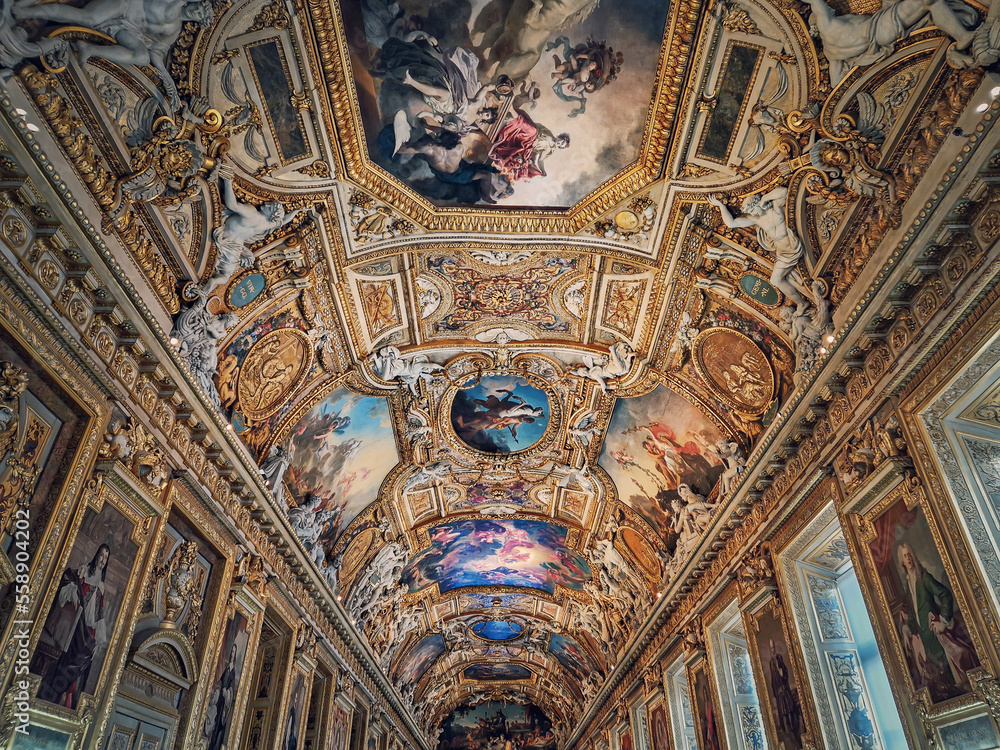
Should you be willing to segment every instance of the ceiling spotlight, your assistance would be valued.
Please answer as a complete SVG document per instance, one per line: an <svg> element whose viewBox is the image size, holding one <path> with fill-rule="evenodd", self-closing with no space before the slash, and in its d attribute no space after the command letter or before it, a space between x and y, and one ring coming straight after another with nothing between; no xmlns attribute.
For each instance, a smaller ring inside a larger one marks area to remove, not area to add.
<svg viewBox="0 0 1000 750"><path fill-rule="evenodd" d="M1000 86L997 86L992 89L991 88L990 94L991 98L997 98L1000 94Z"/></svg>
<svg viewBox="0 0 1000 750"><path fill-rule="evenodd" d="M657 599L662 598L662 592L657 592Z"/></svg>
<svg viewBox="0 0 1000 750"><path fill-rule="evenodd" d="M819 352L821 355L827 353L827 349L824 347L820 347Z"/></svg>
<svg viewBox="0 0 1000 750"><path fill-rule="evenodd" d="M26 125L26 129L30 132L37 132L39 131L39 127L33 123L27 123Z"/></svg>
<svg viewBox="0 0 1000 750"><path fill-rule="evenodd" d="M985 102L978 105L974 110L978 113L982 113L986 112L989 108L989 104Z"/></svg>
<svg viewBox="0 0 1000 750"><path fill-rule="evenodd" d="M27 115L27 111L25 109L21 108L16 108L15 111L19 116L23 117Z"/></svg>
<svg viewBox="0 0 1000 750"><path fill-rule="evenodd" d="M338 602L342 601L342 596L340 595L339 594L336 598Z"/></svg>
<svg viewBox="0 0 1000 750"><path fill-rule="evenodd" d="M175 337L171 337L169 340L170 345L173 346L178 346L180 342L179 343L179 339Z"/></svg>
<svg viewBox="0 0 1000 750"><path fill-rule="evenodd" d="M228 431L232 431L234 428L232 424L230 423L226 425L226 430Z"/></svg>
<svg viewBox="0 0 1000 750"><path fill-rule="evenodd" d="M826 337L826 342L829 343L833 343L835 339L834 335L829 333Z"/></svg>

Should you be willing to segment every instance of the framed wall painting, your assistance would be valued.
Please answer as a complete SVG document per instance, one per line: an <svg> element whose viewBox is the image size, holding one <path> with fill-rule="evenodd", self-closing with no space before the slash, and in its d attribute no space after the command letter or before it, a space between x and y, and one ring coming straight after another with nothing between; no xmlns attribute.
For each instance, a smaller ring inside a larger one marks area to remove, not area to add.
<svg viewBox="0 0 1000 750"><path fill-rule="evenodd" d="M335 702L331 713L330 730L330 738L328 750L349 750L349 745L351 726L351 712L339 702Z"/></svg>
<svg viewBox="0 0 1000 750"><path fill-rule="evenodd" d="M661 700L648 712L649 732L650 741L652 750L670 750L671 747L669 738L670 732L665 704Z"/></svg>
<svg viewBox="0 0 1000 750"><path fill-rule="evenodd" d="M772 596L754 611L744 613L749 650L755 672L765 727L772 742L788 750L801 750L809 744L815 732L811 698L805 681L800 679L802 672L796 659L797 655L791 651L780 601L777 596Z"/></svg>
<svg viewBox="0 0 1000 750"><path fill-rule="evenodd" d="M966 625L961 591L954 584L954 572L940 553L939 536L930 524L921 503L923 491L912 492L913 486L904 480L862 515L858 523L859 535L875 608L873 623L881 632L883 643L890 648L889 661L913 692L926 690L933 705L968 696L973 692L969 673L982 665L972 632Z"/></svg>
<svg viewBox="0 0 1000 750"><path fill-rule="evenodd" d="M309 687L306 673L297 666L294 671L288 695L288 706L285 716L284 725L281 732L281 750L297 750L302 743L306 724L306 715Z"/></svg>
<svg viewBox="0 0 1000 750"><path fill-rule="evenodd" d="M112 472L98 474L99 480L88 488L67 545L59 559L45 601L44 615L36 624L36 645L30 663L30 671L40 678L35 698L40 710L70 715L95 704L95 696L101 696L108 712L112 706L111 696L124 667L120 649L134 628L138 612L134 602L142 588L144 575L142 570L154 511L145 497L134 490L129 481Z"/></svg>
<svg viewBox="0 0 1000 750"><path fill-rule="evenodd" d="M251 647L256 641L256 627L258 618L251 614L237 598L233 612L223 631L214 670L210 674L211 682L204 717L201 723L201 741L205 742L207 750L220 750L237 737L239 727L248 687L249 679L244 679L252 670L253 655Z"/></svg>
<svg viewBox="0 0 1000 750"><path fill-rule="evenodd" d="M722 730L717 700L712 685L709 673L708 659L703 659L689 668L688 682L695 714L695 723L699 747L703 750L723 750Z"/></svg>
<svg viewBox="0 0 1000 750"><path fill-rule="evenodd" d="M11 750L67 750L71 745L71 735L51 728L31 723L27 734L15 733L11 746Z"/></svg>

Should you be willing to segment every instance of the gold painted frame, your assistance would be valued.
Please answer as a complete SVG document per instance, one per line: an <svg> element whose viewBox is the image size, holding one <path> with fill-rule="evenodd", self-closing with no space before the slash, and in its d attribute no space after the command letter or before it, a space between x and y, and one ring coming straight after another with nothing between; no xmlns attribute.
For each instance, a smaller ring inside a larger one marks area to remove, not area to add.
<svg viewBox="0 0 1000 750"><path fill-rule="evenodd" d="M326 84L319 89L327 95L322 108L326 132L340 134L342 162L348 178L427 229L447 231L534 232L574 234L601 215L656 181L675 136L675 128L670 126L680 117L679 109L694 49L696 30L706 16L703 0L680 0L670 8L657 65L654 94L644 128L643 143L637 160L600 185L570 210L542 209L520 212L474 208L439 208L400 181L390 177L370 161L358 114L357 99L348 51L347 32L341 10L329 0L308 0L303 18L309 22L316 41L314 52L319 58L320 73Z"/></svg>
<svg viewBox="0 0 1000 750"><path fill-rule="evenodd" d="M205 683L203 690L208 691L211 687L208 670L214 670L220 656L220 651L225 645L223 638L230 622L238 613L247 620L247 630L250 634L247 643L247 650L239 678L231 721L236 733L230 732L228 745L236 747L240 739L239 734L249 700L253 679L256 671L259 640L263 622L264 605L246 586L238 585L231 588L225 610L226 617L213 622L212 648L205 651L205 661L201 666L203 678L199 681ZM202 693L201 708L191 713L190 722L184 732L185 746L199 742L207 712L209 695Z"/></svg>
<svg viewBox="0 0 1000 750"><path fill-rule="evenodd" d="M759 632L759 621L768 609L778 622L791 662L788 667L794 674L805 732L801 736L802 748L819 747L822 734L817 715L808 674L799 651L799 646L789 614L778 595L773 595L754 610L742 610L743 621L748 635L747 645L757 686L765 686L769 683L755 640L751 642L750 634ZM777 731L774 720L771 689L763 687L758 687L757 691L761 714L769 742L779 746Z"/></svg>
<svg viewBox="0 0 1000 750"><path fill-rule="evenodd" d="M848 499L848 504L859 499L866 504L858 506L844 521L845 537L854 557L862 563L858 568L858 580L869 612L878 645L891 680L909 696L909 702L929 715L944 714L977 701L973 686L960 696L934 701L927 686L917 690L914 684L899 635L889 624L894 622L889 600L878 577L875 560L869 545L878 536L874 524L898 503L904 503L907 510L919 509L929 529L949 582L957 608L962 614L981 668L989 669L988 654L974 621L967 618L970 610L953 562L946 552L947 547L935 520L926 509L926 495L920 481L913 475L899 472L886 493L874 501L870 499L874 492L858 499L859 492Z"/></svg>
<svg viewBox="0 0 1000 750"><path fill-rule="evenodd" d="M107 505L118 512L133 526L129 540L138 546L120 605L117 618L108 641L103 663L93 694L82 692L76 709L69 709L37 699L37 691L41 684L41 676L34 676L31 703L33 714L48 716L77 724L87 731L90 741L99 744L107 728L117 689L126 665L126 650L139 615L136 599L145 587L150 570L151 526L162 518L162 509L140 491L134 479L124 474L117 464L109 470L97 472L87 488L54 570L67 569L80 530L89 510L99 514ZM44 610L46 617L38 617L32 630L30 648L33 658L49 612L54 607L61 580L53 577L48 586L39 614Z"/></svg>

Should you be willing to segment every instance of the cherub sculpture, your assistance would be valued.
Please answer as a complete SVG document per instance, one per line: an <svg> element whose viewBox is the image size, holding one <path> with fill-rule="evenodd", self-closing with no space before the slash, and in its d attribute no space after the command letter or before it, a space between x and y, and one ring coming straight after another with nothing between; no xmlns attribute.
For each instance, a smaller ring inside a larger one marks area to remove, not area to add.
<svg viewBox="0 0 1000 750"><path fill-rule="evenodd" d="M385 381L397 380L406 385L414 396L418 395L418 384L420 380L431 381L434 373L438 372L443 369L440 365L430 362L426 355L418 354L408 360L403 358L400 351L396 347L388 346L381 349L370 357L372 368L376 376Z"/></svg>
<svg viewBox="0 0 1000 750"><path fill-rule="evenodd" d="M598 360L588 356L584 356L584 364L573 369L573 374L592 380L597 383L603 393L608 391L607 381L624 377L631 371L636 354L630 345L625 342L618 342L610 347L608 355L604 355Z"/></svg>

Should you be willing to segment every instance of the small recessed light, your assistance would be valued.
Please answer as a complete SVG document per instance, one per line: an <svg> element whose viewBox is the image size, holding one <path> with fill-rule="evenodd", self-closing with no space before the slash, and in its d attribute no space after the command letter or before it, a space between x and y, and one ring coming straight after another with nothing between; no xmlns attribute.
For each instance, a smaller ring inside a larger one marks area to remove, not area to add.
<svg viewBox="0 0 1000 750"><path fill-rule="evenodd" d="M17 114L23 117L27 114L26 110L22 108L18 108L14 110Z"/></svg>
<svg viewBox="0 0 1000 750"><path fill-rule="evenodd" d="M827 343L833 343L835 339L834 335L830 334L826 336L826 339Z"/></svg>
<svg viewBox="0 0 1000 750"><path fill-rule="evenodd" d="M820 355L821 354L825 354L827 353L827 349L825 347L821 347L819 350Z"/></svg>
<svg viewBox="0 0 1000 750"><path fill-rule="evenodd" d="M230 423L231 424L227 424L226 429L228 431L232 431L234 428L232 424Z"/></svg>
<svg viewBox="0 0 1000 750"><path fill-rule="evenodd" d="M169 342L172 346L176 346L180 343L178 338L174 337L169 338Z"/></svg>
<svg viewBox="0 0 1000 750"><path fill-rule="evenodd" d="M983 113L987 111L989 107L989 104L984 102L978 105L974 110L979 113Z"/></svg>
<svg viewBox="0 0 1000 750"><path fill-rule="evenodd" d="M1000 96L1000 86L997 86L992 89L991 90L990 94L992 98L996 98L996 97Z"/></svg>
<svg viewBox="0 0 1000 750"><path fill-rule="evenodd" d="M28 122L26 125L27 130L31 132L37 132L39 131L39 127L33 123Z"/></svg>

